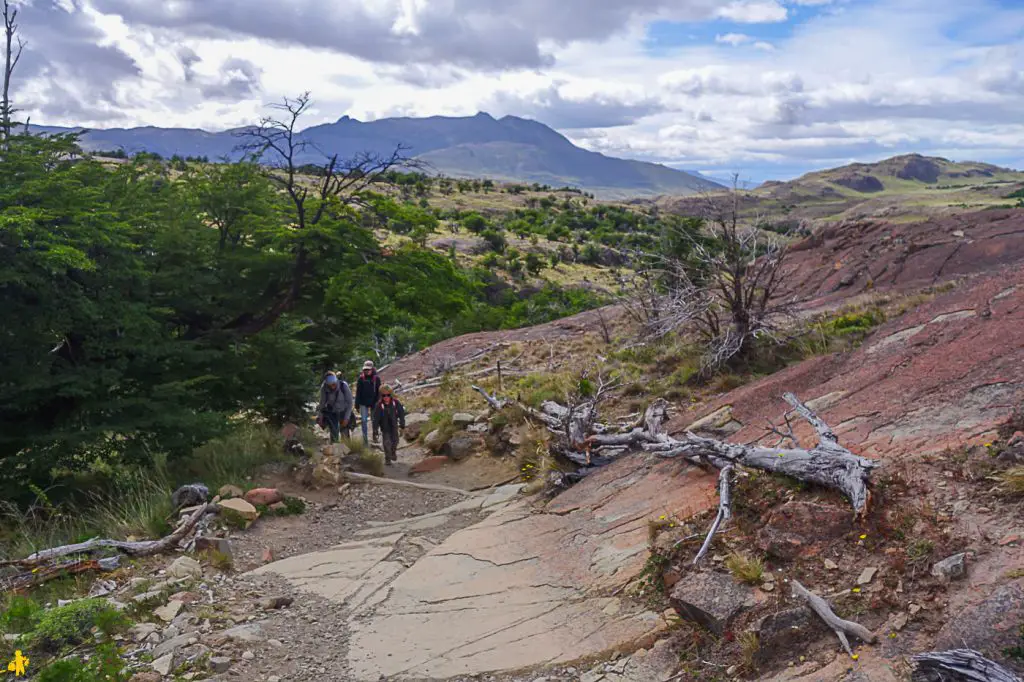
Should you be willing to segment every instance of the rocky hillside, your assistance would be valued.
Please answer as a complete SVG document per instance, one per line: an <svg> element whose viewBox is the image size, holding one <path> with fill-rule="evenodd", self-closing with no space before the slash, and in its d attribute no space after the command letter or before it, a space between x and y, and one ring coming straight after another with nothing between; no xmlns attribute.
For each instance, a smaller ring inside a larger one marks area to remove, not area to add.
<svg viewBox="0 0 1024 682"><path fill-rule="evenodd" d="M678 372L687 360L682 344L637 339L635 327L622 309L608 308L529 328L459 336L395 362L382 373L410 410L396 465L387 468L360 444L324 446L294 467L255 471L241 501L220 500L246 515L238 524L222 509L205 531L220 554L199 552L193 561L151 558L112 576L107 592L116 602L143 602L141 621L127 635L139 682L169 679L375 680L530 682L618 682L752 680L904 682L921 652L969 647L1019 675L1024 671L1024 499L1004 475L1024 462L1024 324L1024 211L986 212L927 223L849 223L796 244L791 276L805 319L870 318L878 321L852 342L791 358L770 371L722 377L705 388L685 385ZM717 471L636 450L593 465L574 486L551 487L575 467L546 455L549 435L524 408L491 409L473 383L490 393L510 395L529 408L583 389L579 371L589 366L589 390L615 377L599 411L607 422L635 423L652 401L668 400L667 437L696 435L785 453L827 437L873 463L868 506L858 515L837 491L750 467L736 476L731 513L697 568L693 561L719 506ZM837 616L868 629L863 638L850 638L851 653L798 594L797 583L821 597ZM792 391L832 429L811 428L781 396ZM259 513L261 503L302 497L305 514ZM374 468L385 482L358 475Z"/></svg>
<svg viewBox="0 0 1024 682"><path fill-rule="evenodd" d="M744 192L744 206L749 215L757 215L781 227L798 225L802 221L825 219L832 221L871 218L906 220L959 213L966 209L996 208L1017 205L1017 197L1012 195L1024 185L1024 172L977 162L955 162L941 158L911 154L895 157L872 164L859 163L810 173L787 182L768 181L753 190ZM695 200L666 198L658 203L672 210L686 212L699 208Z"/></svg>

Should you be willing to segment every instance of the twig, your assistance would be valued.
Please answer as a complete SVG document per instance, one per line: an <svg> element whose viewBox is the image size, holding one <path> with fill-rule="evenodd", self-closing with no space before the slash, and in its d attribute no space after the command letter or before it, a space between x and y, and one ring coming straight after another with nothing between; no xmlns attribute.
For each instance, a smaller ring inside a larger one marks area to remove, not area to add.
<svg viewBox="0 0 1024 682"><path fill-rule="evenodd" d="M876 639L875 635L860 624L842 619L837 616L825 600L811 592L795 579L791 581L794 596L804 599L815 613L834 631L847 653L852 657L853 653L846 635L856 636L864 642L873 643Z"/></svg>

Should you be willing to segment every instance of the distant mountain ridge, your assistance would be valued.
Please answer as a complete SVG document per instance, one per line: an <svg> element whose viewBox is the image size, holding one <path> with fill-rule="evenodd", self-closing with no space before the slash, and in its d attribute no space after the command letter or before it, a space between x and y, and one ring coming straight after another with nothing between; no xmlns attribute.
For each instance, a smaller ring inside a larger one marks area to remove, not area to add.
<svg viewBox="0 0 1024 682"><path fill-rule="evenodd" d="M344 158L367 152L389 154L402 144L409 155L427 164L431 171L456 177L479 177L505 181L538 182L555 186L575 186L609 198L663 195L685 195L723 187L710 179L657 164L611 157L577 147L560 133L537 121L511 116L496 119L484 112L468 117L387 118L364 122L345 116L332 123L313 126L300 132L303 140L311 143L299 162L318 162L326 152ZM86 151L123 150L129 154L144 151L165 156L206 156L212 159L238 159L239 134L244 128L214 133L196 129L148 127L86 130L81 140ZM34 131L48 133L79 131L83 129L34 126Z"/></svg>

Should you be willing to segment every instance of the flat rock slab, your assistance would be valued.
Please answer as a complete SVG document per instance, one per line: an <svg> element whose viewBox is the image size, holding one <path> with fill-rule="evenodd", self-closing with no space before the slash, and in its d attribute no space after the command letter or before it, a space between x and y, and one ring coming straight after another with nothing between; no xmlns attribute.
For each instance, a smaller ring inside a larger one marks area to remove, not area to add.
<svg viewBox="0 0 1024 682"><path fill-rule="evenodd" d="M495 491L490 501L499 510L482 522L453 534L390 584L383 601L350 623L349 667L356 680L445 678L524 669L546 664L560 664L640 645L667 625L659 614L643 611L605 595L626 584L640 572L647 557L648 519L666 512L683 519L714 505L714 478L678 462L653 462L642 456L631 455L594 474L547 505L547 513L536 513L524 502L503 503L514 492L510 489ZM651 499L658 499L658 509L651 508Z"/></svg>
<svg viewBox="0 0 1024 682"><path fill-rule="evenodd" d="M359 596L358 602L364 601L383 585L379 577L383 574L395 575L394 567L381 566L394 549L403 534L397 533L384 537L342 544L328 550L296 556L270 563L253 570L248 574L259 575L270 573L282 576L296 586L337 602L345 603L355 596ZM367 586L376 588L367 594Z"/></svg>

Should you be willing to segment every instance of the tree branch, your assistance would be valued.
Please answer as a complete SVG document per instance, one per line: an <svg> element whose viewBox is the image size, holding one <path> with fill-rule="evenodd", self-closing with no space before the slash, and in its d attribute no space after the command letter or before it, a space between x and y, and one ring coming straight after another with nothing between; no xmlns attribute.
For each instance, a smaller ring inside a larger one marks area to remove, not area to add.
<svg viewBox="0 0 1024 682"><path fill-rule="evenodd" d="M857 623L839 618L824 599L807 590L801 583L794 579L792 585L794 596L804 599L815 613L834 631L847 653L852 657L853 653L846 635L855 636L867 643L872 643L876 641L875 635L864 627Z"/></svg>

